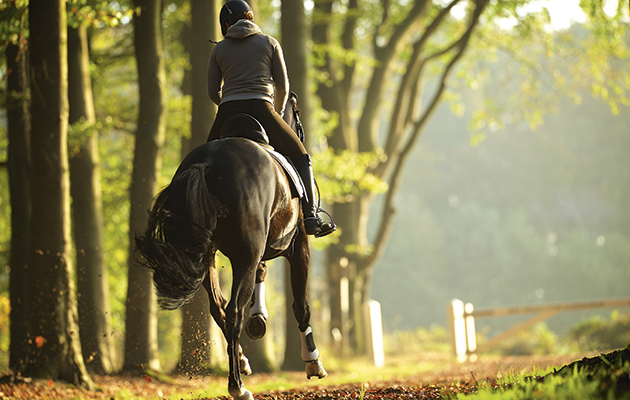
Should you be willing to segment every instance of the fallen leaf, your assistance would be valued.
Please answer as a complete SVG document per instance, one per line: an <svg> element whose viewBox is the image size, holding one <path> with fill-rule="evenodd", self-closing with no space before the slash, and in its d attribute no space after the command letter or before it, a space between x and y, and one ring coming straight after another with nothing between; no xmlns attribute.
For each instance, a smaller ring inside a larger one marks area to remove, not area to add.
<svg viewBox="0 0 630 400"><path fill-rule="evenodd" d="M44 337L40 336L36 336L35 339L35 343L37 347L38 348L42 348L46 341L46 340Z"/></svg>

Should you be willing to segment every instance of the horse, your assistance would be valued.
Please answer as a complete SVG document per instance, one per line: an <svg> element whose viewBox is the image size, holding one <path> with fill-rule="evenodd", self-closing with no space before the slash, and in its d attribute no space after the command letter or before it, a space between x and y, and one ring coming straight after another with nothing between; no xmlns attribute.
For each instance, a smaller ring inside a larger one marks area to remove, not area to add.
<svg viewBox="0 0 630 400"><path fill-rule="evenodd" d="M306 294L310 254L309 240L303 226L300 199L295 196L285 171L264 147L264 130L253 117L242 114L228 120L222 129L223 137L196 147L183 160L169 184L154 198L145 233L136 238L136 245L145 265L153 270L153 278L161 308L174 310L188 302L201 286L205 287L210 300L210 313L226 338L229 363L228 391L235 400L253 400L252 394L242 383L241 374L251 374L251 369L239 343L245 320L246 305L253 299L247 332L254 338L264 336L267 310L264 304L264 279L266 272L265 261L284 256L290 264L294 314L301 336L301 357L306 363L306 377L324 378L327 374L319 358L310 323L310 310ZM220 289L215 257L218 250L231 261L233 282L229 302ZM299 131L297 99L292 93L284 115L294 129Z"/></svg>

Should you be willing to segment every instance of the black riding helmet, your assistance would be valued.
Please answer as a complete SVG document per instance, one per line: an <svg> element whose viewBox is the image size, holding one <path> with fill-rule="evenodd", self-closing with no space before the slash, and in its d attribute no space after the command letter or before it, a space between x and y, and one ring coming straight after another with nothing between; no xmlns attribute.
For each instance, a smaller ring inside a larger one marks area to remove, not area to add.
<svg viewBox="0 0 630 400"><path fill-rule="evenodd" d="M253 19L253 12L251 8L248 3L242 0L230 0L225 3L221 9L219 18L220 20L221 30L224 37L226 36L228 27L232 25L241 19Z"/></svg>

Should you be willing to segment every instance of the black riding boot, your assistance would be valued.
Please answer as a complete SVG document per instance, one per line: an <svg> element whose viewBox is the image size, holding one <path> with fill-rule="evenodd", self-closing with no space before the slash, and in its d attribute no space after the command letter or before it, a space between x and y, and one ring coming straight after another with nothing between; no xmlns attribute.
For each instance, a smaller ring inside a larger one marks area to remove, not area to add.
<svg viewBox="0 0 630 400"><path fill-rule="evenodd" d="M315 183L310 155L306 154L298 161L296 168L304 184L306 195L302 200L302 206L304 217L304 224L307 235L315 235L315 237L320 237L328 235L336 230L336 226L334 223L324 222L317 214L319 211L315 203Z"/></svg>

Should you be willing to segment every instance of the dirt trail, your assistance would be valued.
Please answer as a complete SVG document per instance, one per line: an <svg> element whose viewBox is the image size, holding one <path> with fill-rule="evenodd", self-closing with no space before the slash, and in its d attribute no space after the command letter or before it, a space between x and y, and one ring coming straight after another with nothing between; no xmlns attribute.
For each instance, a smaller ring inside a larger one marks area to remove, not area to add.
<svg viewBox="0 0 630 400"><path fill-rule="evenodd" d="M354 383L336 384L328 378L320 381L305 381L303 372L282 373L282 379L292 382L298 389L255 392L255 399L273 400L362 398L366 399L398 399L441 398L446 395L456 393L467 393L473 390L476 382L493 382L497 376L515 373L528 373L534 370L543 370L550 366L558 368L579 358L575 356L527 356L483 357L475 363L458 363L446 360L444 355L425 355L417 362L427 362L437 367L428 371L401 377L371 379L367 382L358 380ZM27 382L21 381L7 382L8 376L0 381L0 400L31 400L46 399L55 400L78 399L111 400L135 398L158 399L169 398L171 394L180 393L182 399L200 400L205 399L193 394L202 388L212 385L227 385L227 378L214 376L200 378L174 377L167 383L150 377L110 376L92 375L100 390L95 392L85 391L63 383L39 380ZM255 374L246 378L245 382L248 388L266 382L273 382L278 378L279 374ZM335 374L335 370L329 370L331 376ZM216 399L229 399L225 395Z"/></svg>

